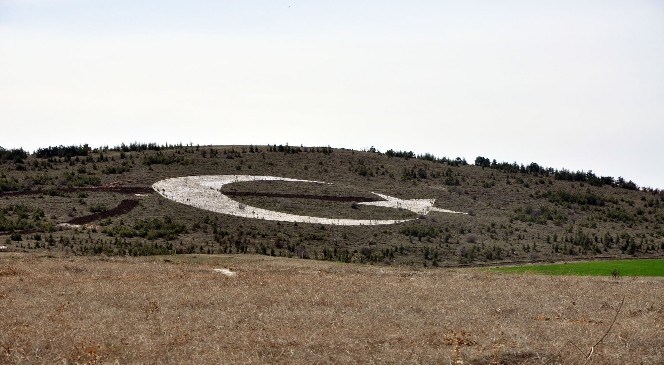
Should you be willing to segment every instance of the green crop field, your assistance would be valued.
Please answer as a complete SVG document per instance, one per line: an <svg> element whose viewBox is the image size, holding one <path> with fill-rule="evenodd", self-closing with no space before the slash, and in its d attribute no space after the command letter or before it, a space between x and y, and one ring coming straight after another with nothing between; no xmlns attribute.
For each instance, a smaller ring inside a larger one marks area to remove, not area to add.
<svg viewBox="0 0 664 365"><path fill-rule="evenodd" d="M534 265L520 266L497 268L493 270L509 273L532 273L552 275L579 275L602 276L618 275L621 276L664 276L664 259L645 259L643 260L617 260L586 262L540 265Z"/></svg>

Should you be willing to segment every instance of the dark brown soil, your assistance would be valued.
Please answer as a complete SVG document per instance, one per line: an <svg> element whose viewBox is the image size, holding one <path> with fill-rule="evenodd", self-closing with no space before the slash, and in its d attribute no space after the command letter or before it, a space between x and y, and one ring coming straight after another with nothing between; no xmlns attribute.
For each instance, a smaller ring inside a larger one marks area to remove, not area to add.
<svg viewBox="0 0 664 365"><path fill-rule="evenodd" d="M126 194L150 194L155 191L150 187L141 186L127 187L103 186L101 187L89 187L69 188L65 188L50 190L30 190L10 192L4 192L0 193L0 197L6 197L31 195L60 193L74 193L83 191L96 192L104 192Z"/></svg>
<svg viewBox="0 0 664 365"><path fill-rule="evenodd" d="M274 193L260 192L224 192L224 195L235 197L249 197L247 196L256 197L283 198L302 199L306 199L341 202L371 202L384 200L377 197L376 198L372 198L357 196L327 196L323 195L301 194Z"/></svg>
<svg viewBox="0 0 664 365"><path fill-rule="evenodd" d="M136 207L139 203L139 201L134 199L126 199L121 201L119 205L109 210L85 216L75 218L65 223L72 224L78 224L76 225L88 224L92 222L108 218L125 214L129 212Z"/></svg>

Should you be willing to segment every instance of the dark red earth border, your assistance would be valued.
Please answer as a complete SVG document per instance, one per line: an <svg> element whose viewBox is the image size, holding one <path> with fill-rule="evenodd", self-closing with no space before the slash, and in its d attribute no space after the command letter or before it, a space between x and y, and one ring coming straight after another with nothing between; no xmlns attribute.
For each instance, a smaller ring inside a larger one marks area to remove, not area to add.
<svg viewBox="0 0 664 365"><path fill-rule="evenodd" d="M61 188L50 190L32 190L8 192L4 192L0 193L0 197L9 196L22 196L29 195L48 194L53 192L60 193L74 193L84 191L88 191L93 192L97 191L102 192L111 192L123 194L150 194L155 191L150 187L144 187L140 186L130 187L103 186L101 187L90 187L68 188Z"/></svg>
<svg viewBox="0 0 664 365"><path fill-rule="evenodd" d="M223 192L224 195L236 197L245 197L249 196L254 197L286 198L297 199L307 199L342 202L375 202L385 200L381 198L372 198L357 196L330 196L306 194L271 193L267 192Z"/></svg>
<svg viewBox="0 0 664 365"><path fill-rule="evenodd" d="M139 201L135 199L125 199L120 202L119 205L114 208L110 209L106 211L93 214L72 219L66 222L68 224L82 225L91 223L92 222L120 215L123 215L129 212L139 205Z"/></svg>
<svg viewBox="0 0 664 365"><path fill-rule="evenodd" d="M52 192L63 193L73 193L83 191L88 191L111 192L123 194L150 194L155 191L150 187L128 187L104 186L102 187L94 187L66 188L50 190L35 190L12 192L8 192L0 193L0 197L23 196L30 195L47 194ZM115 207L109 210L72 219L66 222L67 224L80 225L88 224L95 221L125 214L129 212L139 205L139 201L135 199L124 199ZM25 234L30 234L38 232L34 229L0 232L3 235L12 233Z"/></svg>

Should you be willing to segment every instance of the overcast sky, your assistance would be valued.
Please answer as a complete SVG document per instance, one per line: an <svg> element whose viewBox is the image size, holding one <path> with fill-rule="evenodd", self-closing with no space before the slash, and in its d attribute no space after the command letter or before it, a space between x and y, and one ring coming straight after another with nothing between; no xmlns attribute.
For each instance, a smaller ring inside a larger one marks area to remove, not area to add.
<svg viewBox="0 0 664 365"><path fill-rule="evenodd" d="M473 160L479 155L505 161L581 170L630 179L641 186L664 187L664 1L412 1L271 1L7 0L0 0L0 147L28 149L61 144L115 145L131 141L207 144L280 144L411 150Z"/></svg>

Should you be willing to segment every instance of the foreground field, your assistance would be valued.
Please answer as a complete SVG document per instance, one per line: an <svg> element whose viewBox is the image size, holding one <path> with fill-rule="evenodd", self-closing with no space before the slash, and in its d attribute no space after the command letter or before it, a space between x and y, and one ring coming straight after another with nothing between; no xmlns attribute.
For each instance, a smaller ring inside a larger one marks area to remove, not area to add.
<svg viewBox="0 0 664 365"><path fill-rule="evenodd" d="M658 278L565 277L490 273L479 269L412 270L260 256L180 256L141 258L47 257L36 254L0 253L0 363L286 363L290 364L359 363L496 364L582 364L592 349L588 364L664 364L664 303L664 280ZM213 271L225 267L237 273L232 278ZM607 332L617 312L617 321Z"/></svg>
<svg viewBox="0 0 664 365"><path fill-rule="evenodd" d="M594 261L571 263L540 265L529 265L498 268L497 271L509 273L535 273L555 275L582 275L605 276L664 276L664 259L650 259L648 260L614 260Z"/></svg>

